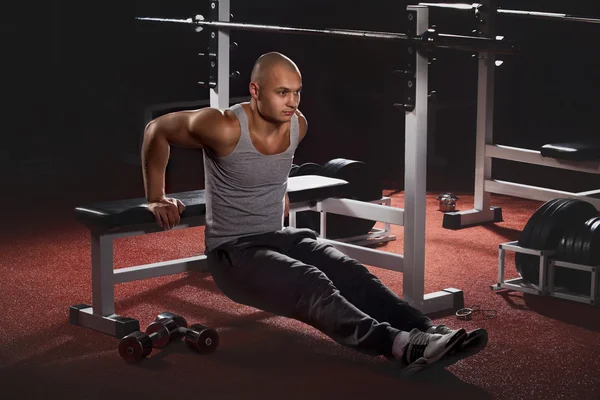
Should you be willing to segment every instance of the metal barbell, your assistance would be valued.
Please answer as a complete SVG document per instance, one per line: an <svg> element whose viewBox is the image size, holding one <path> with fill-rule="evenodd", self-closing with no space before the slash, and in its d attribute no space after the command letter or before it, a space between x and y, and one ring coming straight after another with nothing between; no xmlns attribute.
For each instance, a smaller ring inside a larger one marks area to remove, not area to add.
<svg viewBox="0 0 600 400"><path fill-rule="evenodd" d="M149 17L137 17L136 19L145 21L187 24L199 27L210 27L223 30L235 30L269 32L292 34L344 37L405 42L423 45L427 48L442 48L473 52L489 52L507 54L514 54L516 50L515 46L498 37L494 38L437 33L434 29L429 29L421 36L411 36L403 33L360 30L330 29L318 29L297 27L222 21L208 21L202 15L198 15L194 18L180 19Z"/></svg>

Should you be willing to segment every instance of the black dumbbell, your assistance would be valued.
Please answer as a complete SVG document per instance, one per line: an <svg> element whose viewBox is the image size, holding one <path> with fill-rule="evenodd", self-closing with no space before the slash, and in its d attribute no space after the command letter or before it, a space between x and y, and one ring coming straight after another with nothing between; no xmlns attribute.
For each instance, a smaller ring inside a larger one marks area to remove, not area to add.
<svg viewBox="0 0 600 400"><path fill-rule="evenodd" d="M130 334L122 338L119 344L119 354L126 362L136 362L145 358L151 353L154 348L161 348L166 346L175 335L184 333L179 324L183 324L185 330L187 323L184 318L172 313L165 313L160 314L147 328L145 332L137 331Z"/></svg>
<svg viewBox="0 0 600 400"><path fill-rule="evenodd" d="M195 324L186 329L184 339L187 344L202 354L212 353L219 345L219 336L215 329L199 324Z"/></svg>
<svg viewBox="0 0 600 400"><path fill-rule="evenodd" d="M183 336L188 326L187 322L184 317L173 313L167 312L163 312L156 317L154 321L162 324L166 326L169 331L169 338L177 338Z"/></svg>
<svg viewBox="0 0 600 400"><path fill-rule="evenodd" d="M157 322L154 322L149 325L146 332L136 331L122 338L119 344L118 350L121 357L128 362L137 362L147 357L152 352L153 348L157 348L164 347L170 341L169 332L165 325Z"/></svg>
<svg viewBox="0 0 600 400"><path fill-rule="evenodd" d="M185 342L200 353L205 354L212 352L218 347L219 341L219 336L215 329L199 324L195 324L187 328L187 321L181 316L171 313L166 312L160 314L154 321L165 325L169 331L169 337L171 338L183 336Z"/></svg>

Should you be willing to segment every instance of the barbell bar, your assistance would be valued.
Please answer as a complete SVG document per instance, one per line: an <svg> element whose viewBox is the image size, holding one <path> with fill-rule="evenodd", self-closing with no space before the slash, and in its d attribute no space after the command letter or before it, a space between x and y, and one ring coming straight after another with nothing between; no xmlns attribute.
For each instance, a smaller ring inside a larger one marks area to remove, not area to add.
<svg viewBox="0 0 600 400"><path fill-rule="evenodd" d="M561 13L544 12L520 10L502 9L497 9L495 13L502 15L508 15L522 17L527 17L541 19L562 20L575 22L592 23L596 24L600 23L600 19L584 17L578 17L567 14ZM484 5L480 3L474 3L470 4L466 3L420 3L418 5L436 8L442 8L460 10L473 11L477 14L483 9Z"/></svg>
<svg viewBox="0 0 600 400"><path fill-rule="evenodd" d="M256 31L295 34L326 36L334 36L393 41L401 41L424 45L430 48L434 47L473 52L489 52L505 54L515 54L516 50L515 46L499 38L492 38L477 36L469 36L439 33L432 29L427 30L422 36L410 36L404 33L369 31L365 30L319 29L247 23L220 21L206 21L203 16L199 15L194 18L180 19L148 17L136 17L137 20L145 21L187 24L202 27L209 27L226 30Z"/></svg>

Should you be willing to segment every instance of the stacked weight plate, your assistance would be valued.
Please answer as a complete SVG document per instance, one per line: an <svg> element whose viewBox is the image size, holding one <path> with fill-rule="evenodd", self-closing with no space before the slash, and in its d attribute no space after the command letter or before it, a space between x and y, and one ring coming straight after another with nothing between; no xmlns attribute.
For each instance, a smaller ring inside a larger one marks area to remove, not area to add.
<svg viewBox="0 0 600 400"><path fill-rule="evenodd" d="M554 250L558 253L555 259L574 262L576 253L578 260L583 260L583 243L587 242L590 235L588 247L591 249L592 234L588 234L595 222L591 223L589 229L583 229L587 222L597 216L597 212L594 206L584 201L573 199L559 198L548 201L544 204L534 213L525 226L518 241L519 246L539 250ZM589 293L590 273L560 267L555 270L555 286L563 286L572 291L581 292L581 288L587 286ZM539 257L516 252L515 257L516 268L524 280L533 284L539 284Z"/></svg>

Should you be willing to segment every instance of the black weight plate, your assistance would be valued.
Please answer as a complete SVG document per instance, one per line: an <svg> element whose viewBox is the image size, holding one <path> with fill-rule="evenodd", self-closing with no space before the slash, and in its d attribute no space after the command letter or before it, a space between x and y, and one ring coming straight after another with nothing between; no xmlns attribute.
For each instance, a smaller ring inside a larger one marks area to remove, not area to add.
<svg viewBox="0 0 600 400"><path fill-rule="evenodd" d="M573 243L573 262L579 264L584 264L583 249L583 243L586 236L588 235L590 227L588 224L589 220L577 228L574 242Z"/></svg>
<svg viewBox="0 0 600 400"><path fill-rule="evenodd" d="M370 201L380 199L383 191L379 181L374 175L366 163L358 161L341 158L331 160L324 164L320 172L324 176L345 180L349 183L348 187L347 198L362 201ZM357 236L367 234L377 222L364 219L329 213L327 216L327 229L326 236L333 239ZM297 214L297 226L301 228L306 227L320 233L320 215L316 212L308 211Z"/></svg>
<svg viewBox="0 0 600 400"><path fill-rule="evenodd" d="M561 199L546 210L538 224L535 226L530 239L530 247L535 249L544 250L550 249L555 250L558 243L558 239L555 244L552 241L550 237L549 237L559 222L560 224L560 216L570 207L576 202L576 200L570 199ZM569 226L564 226L557 233L562 233Z"/></svg>
<svg viewBox="0 0 600 400"><path fill-rule="evenodd" d="M147 357L152 351L152 342L148 335L140 331L135 331L121 339L119 343L118 350L121 357L127 362L137 362Z"/></svg>
<svg viewBox="0 0 600 400"><path fill-rule="evenodd" d="M570 261L570 257L569 252L570 247L569 243L572 241L571 237L573 233L571 229L567 229L563 234L557 246L555 258L558 260L563 261Z"/></svg>
<svg viewBox="0 0 600 400"><path fill-rule="evenodd" d="M557 246L555 258L561 261L571 262L573 256L570 254L572 247L572 243L574 239L575 230L570 228L570 229L565 230Z"/></svg>
<svg viewBox="0 0 600 400"><path fill-rule="evenodd" d="M323 167L323 175L330 177L344 180L349 182L349 198L362 201L371 201L381 199L383 189L380 182L376 177L375 174L367 164L361 161L352 160L341 158L329 160Z"/></svg>
<svg viewBox="0 0 600 400"><path fill-rule="evenodd" d="M564 267L557 267L555 270L554 284L556 288L566 288L568 291L576 293L581 293L585 292L585 287L583 283L585 282L585 285L589 286L589 274L582 271L575 270ZM576 247L581 233L585 228L585 224L578 224L570 227L566 235L565 252L565 257L561 260L573 263L578 263L578 254Z"/></svg>
<svg viewBox="0 0 600 400"><path fill-rule="evenodd" d="M559 242L565 231L569 230L573 226L582 225L584 222L597 214L595 207L589 203L584 201L573 199L566 199L563 201L557 202L543 213L543 218L534 231L530 240L531 244L530 247L542 250L555 250ZM521 263L522 275L523 279L535 284L539 283L539 258L534 256L532 258L528 257Z"/></svg>
<svg viewBox="0 0 600 400"><path fill-rule="evenodd" d="M584 201L578 200L571 205L571 209L563 212L560 216L563 220L566 227L570 232L568 236L566 246L567 261L575 263L581 263L581 254L583 238L586 232L589 228L585 223L598 214L595 207ZM589 272L560 267L555 270L555 285L558 286L566 287L569 291L585 295L589 294L590 283Z"/></svg>
<svg viewBox="0 0 600 400"><path fill-rule="evenodd" d="M297 168L294 176L318 175L323 175L322 171L323 167L320 165L316 163L304 163Z"/></svg>
<svg viewBox="0 0 600 400"><path fill-rule="evenodd" d="M593 253L594 249L592 245L593 239L596 234L596 231L600 229L600 217L595 217L588 221L590 226L588 232L588 234L585 239L582 248L584 263L585 265L596 266Z"/></svg>
<svg viewBox="0 0 600 400"><path fill-rule="evenodd" d="M528 248L543 250L541 239L541 232L544 231L545 227L554 214L556 210L562 208L563 205L571 203L573 200L566 198L557 198L549 201L539 208L530 219L523 231L523 244L519 243L520 246ZM534 284L539 284L539 257L534 255L518 253L515 257L515 262L517 270L523 279L528 282Z"/></svg>
<svg viewBox="0 0 600 400"><path fill-rule="evenodd" d="M551 207L556 202L563 199L557 198L548 201L538 208L532 215L524 227L520 235L518 242L519 246L525 247L529 247L529 243L532 231L538 223L538 221L547 208Z"/></svg>
<svg viewBox="0 0 600 400"><path fill-rule="evenodd" d="M589 273L583 271L570 269L563 267L558 267L555 271L555 286L564 287L572 292L587 295L589 292ZM581 263L580 258L581 246L580 248L581 239L588 228L584 223L573 226L567 245L567 253L569 257L568 262L577 263Z"/></svg>
<svg viewBox="0 0 600 400"><path fill-rule="evenodd" d="M577 233L578 227L576 226L572 226L568 231L567 237L565 245L565 253L566 257L565 257L564 261L570 262L574 262L575 260L574 247L575 249L575 241Z"/></svg>
<svg viewBox="0 0 600 400"><path fill-rule="evenodd" d="M590 241L591 264L594 266L600 265L600 226L596 226L592 229L592 233Z"/></svg>
<svg viewBox="0 0 600 400"><path fill-rule="evenodd" d="M170 338L169 331L164 323L158 322L152 322L146 329L145 333L149 336L156 333L152 342L154 348L162 348L169 344ZM172 322L174 320L166 320Z"/></svg>
<svg viewBox="0 0 600 400"><path fill-rule="evenodd" d="M590 248L590 239L592 235L592 229L594 228L594 224L600 223L600 218L594 217L585 222L586 227L585 234L582 239L581 247L580 252L581 250L581 263L584 265L591 265L591 254L589 250Z"/></svg>
<svg viewBox="0 0 600 400"><path fill-rule="evenodd" d="M349 182L349 191L348 198L361 201L371 201L380 199L383 191L379 181L373 172L365 162L341 158L331 160L324 164L323 169L324 174L333 178L341 179ZM327 237L333 238L350 237L366 234L375 226L376 222L364 219L333 214L328 214L327 219Z"/></svg>
<svg viewBox="0 0 600 400"><path fill-rule="evenodd" d="M291 169L290 167L289 177L294 177L297 170L300 167L298 166L300 165L292 164Z"/></svg>

